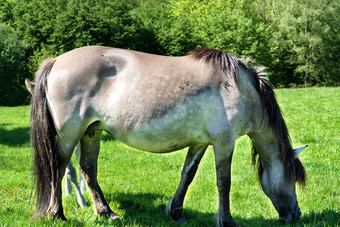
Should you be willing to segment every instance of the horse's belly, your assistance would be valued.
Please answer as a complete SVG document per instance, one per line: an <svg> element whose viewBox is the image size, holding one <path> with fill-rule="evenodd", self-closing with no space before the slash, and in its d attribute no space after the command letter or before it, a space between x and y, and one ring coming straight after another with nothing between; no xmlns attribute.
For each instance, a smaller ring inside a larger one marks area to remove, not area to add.
<svg viewBox="0 0 340 227"><path fill-rule="evenodd" d="M122 138L117 138L126 144L134 148L154 153L166 153L178 150L186 147L190 145L189 141L182 140L178 140L178 138L170 138L169 140L165 138L157 137L159 138L152 138L152 140L149 136L137 135L130 135L130 136Z"/></svg>
<svg viewBox="0 0 340 227"><path fill-rule="evenodd" d="M129 127L115 125L116 127L110 132L114 137L132 147L142 150L159 153L175 151L194 144L210 144L209 127L212 121L217 120L215 119L214 111L210 110L209 108L202 110L202 108L188 108L188 104L184 106L175 108L176 109L159 117L150 119L143 121L137 121L133 124L129 124Z"/></svg>
<svg viewBox="0 0 340 227"><path fill-rule="evenodd" d="M204 144L209 143L208 135L204 132L202 124L197 124L197 122L182 122L180 121L176 123L171 121L172 124L167 124L166 122L162 122L162 120L158 120L157 122L131 129L124 133L114 133L114 137L126 144L130 146L138 149L156 153L163 153L170 152L184 148L193 144Z"/></svg>

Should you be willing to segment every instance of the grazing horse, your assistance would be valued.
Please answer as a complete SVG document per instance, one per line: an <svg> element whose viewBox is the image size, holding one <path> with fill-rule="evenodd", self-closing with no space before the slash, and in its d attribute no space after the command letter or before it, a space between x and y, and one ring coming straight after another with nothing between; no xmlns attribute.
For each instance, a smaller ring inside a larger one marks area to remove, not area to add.
<svg viewBox="0 0 340 227"><path fill-rule="evenodd" d="M232 226L237 225L231 217L229 202L231 163L236 139L243 135L249 135L253 145L253 161L257 162L260 181L265 194L270 198L279 215L280 221L289 221L298 220L301 214L295 191L295 182L305 184L305 170L295 153L291 145L288 131L270 84L264 76L243 61L224 52L212 49L201 49L190 52L187 56L177 57L160 56L133 51L106 47L92 46L73 50L53 59L46 60L41 66L35 78L36 85L33 93L31 105L31 141L34 155L33 162L35 167L37 208L34 218L48 215L66 220L63 211L61 181L74 149L80 141L81 146L79 166L84 177L93 200L96 214L115 220L121 218L111 210L97 181L97 163L101 135L104 130L129 146L149 152L160 153L170 152L189 147L178 188L166 208L167 216L179 222L187 221L182 212L183 201L189 185L193 179L201 159L209 145L213 146L214 151L219 204L217 219L217 226Z"/></svg>

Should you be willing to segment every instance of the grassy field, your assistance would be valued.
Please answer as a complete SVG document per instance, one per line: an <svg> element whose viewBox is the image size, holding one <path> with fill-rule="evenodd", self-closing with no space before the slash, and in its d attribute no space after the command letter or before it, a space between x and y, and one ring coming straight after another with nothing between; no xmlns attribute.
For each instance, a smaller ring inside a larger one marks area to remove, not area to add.
<svg viewBox="0 0 340 227"><path fill-rule="evenodd" d="M305 166L308 176L307 186L303 189L298 187L297 192L299 203L302 213L301 220L292 226L340 226L340 88L309 88L307 89L280 89L276 90L278 100L283 111L290 132L294 148L308 144L308 148L300 155L300 159ZM104 134L102 138L101 152L99 158L99 180L105 196L112 209L122 217L120 221L114 222L114 226L173 226L177 224L167 218L163 210L174 193L180 179L181 168L185 158L186 152L180 151L169 154L160 155L143 152L128 147ZM30 219L33 212L31 204L31 155L29 139L29 106L11 108L0 106L0 226L41 226L45 225L66 226L113 226L109 221L95 216L89 194L85 194L89 207L82 209L78 206L74 192L63 200L65 212L68 222L45 220L45 222ZM278 215L273 206L262 190L256 177L256 172L251 165L251 145L248 137L243 137L238 140L232 166L231 211L236 222L243 226L279 226ZM184 213L190 221L188 226L213 226L216 216L218 200L215 178L214 159L211 147L203 158L197 174L188 192L184 205Z"/></svg>

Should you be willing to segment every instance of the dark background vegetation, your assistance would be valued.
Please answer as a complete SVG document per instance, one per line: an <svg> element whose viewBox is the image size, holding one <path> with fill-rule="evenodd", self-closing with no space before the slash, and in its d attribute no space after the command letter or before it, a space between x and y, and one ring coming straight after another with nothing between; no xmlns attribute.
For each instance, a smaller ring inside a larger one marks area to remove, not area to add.
<svg viewBox="0 0 340 227"><path fill-rule="evenodd" d="M75 48L87 45L101 45L138 50L151 53L176 56L185 54L191 49L206 47L220 49L240 57L251 57L254 61L267 66L268 77L277 86L339 85L340 33L340 2L335 0L169 0L10 0L0 0L0 104L9 106L27 104L28 100L28 93L25 89L24 78L33 78L39 64L44 58L56 56Z"/></svg>

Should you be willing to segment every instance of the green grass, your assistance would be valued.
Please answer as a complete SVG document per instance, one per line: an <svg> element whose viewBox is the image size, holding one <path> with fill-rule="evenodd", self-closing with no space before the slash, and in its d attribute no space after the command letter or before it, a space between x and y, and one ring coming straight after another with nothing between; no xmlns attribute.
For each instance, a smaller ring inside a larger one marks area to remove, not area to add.
<svg viewBox="0 0 340 227"><path fill-rule="evenodd" d="M307 186L303 189L297 187L297 194L302 213L301 220L292 226L340 226L340 88L309 88L307 89L276 89L277 96L288 126L294 147L302 146L308 144L308 148L299 156L306 169L308 176ZM163 210L174 193L180 179L181 168L185 158L186 152L182 151L162 155L148 153L132 149L104 134L102 138L101 152L99 159L99 175L98 179L106 198L112 209L123 218L114 223L117 226L173 226L177 224L167 218ZM88 193L84 195L91 206L84 209L79 208L74 193L63 199L65 211L68 222L45 220L45 222L30 219L33 212L31 205L31 155L29 139L29 106L0 108L0 226L41 226L45 225L66 226L108 226L113 225L109 221L95 216L93 211L92 202ZM251 165L251 145L248 137L243 137L238 140L232 166L231 211L234 218L241 226L278 226L278 215L273 206L262 190L256 177L256 172ZM210 147L203 159L197 174L188 192L184 205L184 213L190 221L190 226L213 226L217 209L218 198L215 181L214 158Z"/></svg>

